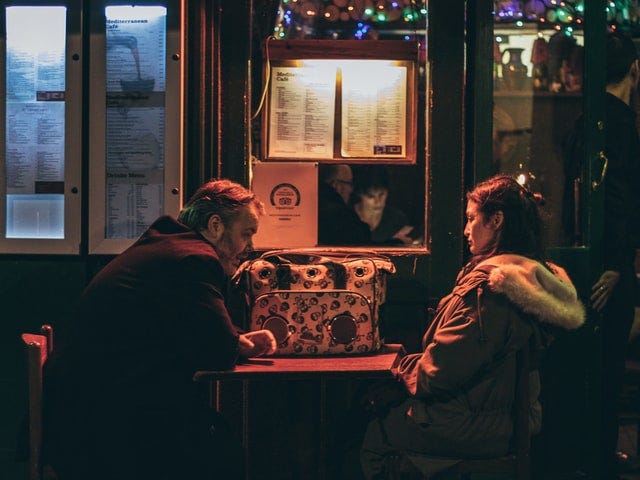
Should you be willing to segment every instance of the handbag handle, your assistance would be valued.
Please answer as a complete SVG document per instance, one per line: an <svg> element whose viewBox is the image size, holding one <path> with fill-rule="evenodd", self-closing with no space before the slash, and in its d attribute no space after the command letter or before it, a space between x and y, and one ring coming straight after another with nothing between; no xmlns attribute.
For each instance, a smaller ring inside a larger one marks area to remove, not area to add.
<svg viewBox="0 0 640 480"><path fill-rule="evenodd" d="M328 262L338 262L347 260L370 259L380 268L390 273L395 273L395 266L389 257L380 254L376 252L364 250L359 251L347 250L329 250L321 248L306 248L302 249L280 249L267 251L260 255L260 259L276 258L283 261L281 263L293 263L286 257L291 256L299 256L310 257L303 263ZM301 262L297 259L299 264Z"/></svg>
<svg viewBox="0 0 640 480"><path fill-rule="evenodd" d="M303 249L286 249L270 250L263 253L255 259L247 260L240 265L231 279L232 284L238 286L242 281L243 275L250 267L253 262L260 259L265 260L269 260L280 265L284 265L296 263L300 264L327 263L342 263L343 261L363 259L370 259L376 267L390 274L396 273L396 269L394 264L389 257L370 251L334 250L328 250L320 248L307 248ZM293 260L290 258L295 256L299 257ZM303 261L301 257L306 257Z"/></svg>

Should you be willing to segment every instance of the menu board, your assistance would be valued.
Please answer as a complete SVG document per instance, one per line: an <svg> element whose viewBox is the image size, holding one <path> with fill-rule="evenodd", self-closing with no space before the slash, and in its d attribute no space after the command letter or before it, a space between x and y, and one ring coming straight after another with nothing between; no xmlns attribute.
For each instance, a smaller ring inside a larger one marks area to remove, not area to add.
<svg viewBox="0 0 640 480"><path fill-rule="evenodd" d="M341 67L342 77L342 127L341 156L346 157L402 157L406 155L407 67L388 65L385 61L355 60ZM375 78L375 83L369 80Z"/></svg>
<svg viewBox="0 0 640 480"><path fill-rule="evenodd" d="M339 41L274 41L267 44L266 67L268 100L263 123L264 159L277 161L292 160L367 162L374 160L389 163L414 163L416 158L417 96L417 44L410 42L397 41L363 42Z"/></svg>
<svg viewBox="0 0 640 480"><path fill-rule="evenodd" d="M269 157L327 158L333 156L334 124L334 109L336 93L336 68L331 65L325 65L320 60L315 66L303 68L285 67L274 68L271 75L272 91L270 106L271 113L270 120Z"/></svg>
<svg viewBox="0 0 640 480"><path fill-rule="evenodd" d="M5 152L6 238L31 239L61 239L65 238L64 223L65 140L65 89L66 7L15 7L6 7L6 117Z"/></svg>
<svg viewBox="0 0 640 480"><path fill-rule="evenodd" d="M105 239L135 239L164 211L165 126L166 53L166 8L159 6L110 6L105 8L106 20L106 168Z"/></svg>

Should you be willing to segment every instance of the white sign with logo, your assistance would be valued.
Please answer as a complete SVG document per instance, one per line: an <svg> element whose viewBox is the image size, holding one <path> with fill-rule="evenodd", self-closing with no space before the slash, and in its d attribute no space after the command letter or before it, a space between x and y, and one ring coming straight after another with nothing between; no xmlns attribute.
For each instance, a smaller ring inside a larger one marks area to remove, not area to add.
<svg viewBox="0 0 640 480"><path fill-rule="evenodd" d="M318 189L318 164L314 162L262 162L254 165L253 170L252 189L264 204L266 212L261 218L258 232L254 238L254 247L258 249L268 248L295 247L312 247L317 245Z"/></svg>

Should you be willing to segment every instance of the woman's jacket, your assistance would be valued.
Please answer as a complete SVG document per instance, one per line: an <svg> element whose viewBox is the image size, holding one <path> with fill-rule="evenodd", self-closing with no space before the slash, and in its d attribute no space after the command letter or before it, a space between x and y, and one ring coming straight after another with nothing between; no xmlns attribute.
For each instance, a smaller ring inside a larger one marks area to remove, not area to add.
<svg viewBox="0 0 640 480"><path fill-rule="evenodd" d="M528 258L512 254L502 254L486 259L467 272L463 270L459 275L453 291L441 300L436 314L423 339L423 353L405 356L400 366L398 375L414 399L405 403L407 419L423 429L425 445L416 445L415 450L441 456L480 457L506 454L513 431L512 409L516 377L516 352L528 342L534 352L544 348L554 327L574 329L584 324L585 312L574 287L564 270L552 264L545 266ZM531 427L534 432L540 428L539 379L536 371L530 375L530 391L532 395Z"/></svg>

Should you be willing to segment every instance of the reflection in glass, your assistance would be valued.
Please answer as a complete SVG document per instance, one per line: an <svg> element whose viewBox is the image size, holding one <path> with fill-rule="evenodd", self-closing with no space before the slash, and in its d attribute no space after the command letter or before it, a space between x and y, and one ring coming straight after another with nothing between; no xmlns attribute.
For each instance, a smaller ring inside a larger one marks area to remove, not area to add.
<svg viewBox="0 0 640 480"><path fill-rule="evenodd" d="M5 141L6 233L6 238L39 239L64 239L65 94L66 7L6 7L6 134Z"/></svg>
<svg viewBox="0 0 640 480"><path fill-rule="evenodd" d="M547 1L539 0L494 0L494 108L493 157L495 171L518 174L527 186L544 197L546 202L543 208L550 226L547 239L549 246L573 245L582 235L577 220L580 216L579 187L564 172L570 168L568 157L563 151L575 121L582 111L583 68L584 56L584 0ZM640 6L636 0L616 0L603 3L608 31L623 31L637 38L640 34ZM515 48L522 49L522 62L528 69L527 78L519 88L510 87L506 74L509 67L506 52Z"/></svg>
<svg viewBox="0 0 640 480"><path fill-rule="evenodd" d="M495 172L515 175L521 183L543 198L542 210L546 218L548 246L559 246L567 243L563 222L563 199L565 195L564 174L563 141L582 108L583 68L584 45L582 7L578 2L560 2L556 5L546 2L495 1L494 6L494 56L493 163Z"/></svg>
<svg viewBox="0 0 640 480"><path fill-rule="evenodd" d="M421 244L421 230L412 225L406 213L394 204L395 199L391 194L391 189L388 167L384 165L357 165L353 167L354 176L353 185L353 191L351 195L350 202L359 218L368 225L371 232L371 240L373 244L382 245L389 245L408 246Z"/></svg>
<svg viewBox="0 0 640 480"><path fill-rule="evenodd" d="M379 0L375 2L358 2L343 0L309 0L301 1L282 0L273 2L277 7L275 16L263 22L256 22L254 39L256 53L252 61L253 74L252 92L263 92L264 83L262 54L265 38L274 43L280 40L314 39L335 40L338 47L340 40L362 40L363 44L377 40L405 40L419 43L418 59L417 138L414 145L404 145L404 149L414 148L417 153L415 165L394 165L394 158L376 159L374 154L364 154L365 143L371 144L372 140L368 138L351 146L339 163L349 164L354 170L369 163L388 163L389 186L388 203L406 214L411 231L411 241L396 246L417 248L424 247L426 207L426 120L427 106L426 32L427 0ZM263 117L259 116L262 94L253 95L252 153L259 161L264 148L261 137ZM320 212L319 229L319 245L341 245L378 245L370 240L354 243L354 238L362 238L352 229L348 239L340 241L335 236L322 234L322 216ZM366 88L380 86L375 80L380 75L362 75L346 86L363 94ZM333 134L344 143L347 132L336 130ZM267 148L285 148L272 139ZM396 145L402 148L401 142L388 142L390 146L385 156L390 157L388 151ZM324 188L320 178L319 189L327 194L331 193ZM318 136L320 144L326 144L323 136ZM321 195L319 201L321 209L325 197Z"/></svg>

